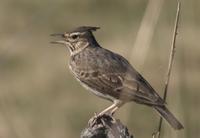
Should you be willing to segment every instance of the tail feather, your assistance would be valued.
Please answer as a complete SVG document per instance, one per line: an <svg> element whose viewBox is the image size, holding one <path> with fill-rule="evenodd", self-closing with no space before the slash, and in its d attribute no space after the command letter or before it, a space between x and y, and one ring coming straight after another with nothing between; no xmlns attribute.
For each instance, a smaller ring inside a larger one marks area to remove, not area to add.
<svg viewBox="0 0 200 138"><path fill-rule="evenodd" d="M175 129L178 130L185 128L183 126L175 117L165 106L154 106L154 107L166 121Z"/></svg>

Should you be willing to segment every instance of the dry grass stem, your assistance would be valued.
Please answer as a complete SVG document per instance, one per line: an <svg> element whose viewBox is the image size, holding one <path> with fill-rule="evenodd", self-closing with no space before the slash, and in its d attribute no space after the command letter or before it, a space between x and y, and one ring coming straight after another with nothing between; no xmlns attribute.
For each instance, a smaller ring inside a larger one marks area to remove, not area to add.
<svg viewBox="0 0 200 138"><path fill-rule="evenodd" d="M165 86L163 99L166 100L167 94L169 83L171 73L173 61L174 58L176 45L175 46L177 33L179 19L180 11L180 2L178 1L176 16L175 23L174 27L172 40L170 53L169 60L168 68L166 77ZM160 119L158 128L157 133L158 138L160 138L161 131L162 125L162 120L163 120L161 116ZM155 136L154 134L153 137Z"/></svg>

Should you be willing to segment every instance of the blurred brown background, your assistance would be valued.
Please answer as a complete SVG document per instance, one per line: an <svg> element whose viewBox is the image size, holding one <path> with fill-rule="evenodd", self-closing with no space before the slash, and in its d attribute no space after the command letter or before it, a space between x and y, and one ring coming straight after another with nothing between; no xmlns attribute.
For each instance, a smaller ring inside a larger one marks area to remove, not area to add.
<svg viewBox="0 0 200 138"><path fill-rule="evenodd" d="M102 28L95 33L96 38L102 46L121 54L127 58L135 67L152 85L161 96L163 93L171 41L176 10L176 1L172 0L164 1L158 0L153 3L146 0L61 0L0 0L0 138L77 138L82 130L86 125L89 118L94 115L94 112L99 112L111 104L111 103L92 95L79 85L70 73L67 65L69 54L64 47L54 46L50 45L51 38L48 34L64 31L82 25L100 26ZM199 43L200 37L200 0L182 0L181 14L179 26L179 33L177 39L177 46L169 88L167 102L170 109L181 121L184 125L185 129L179 132L172 129L164 121L163 126L163 138L195 138L200 137L200 84L200 47ZM117 112L116 117L120 119L130 130L134 134L136 138L149 138L153 132L157 127L159 117L152 109L133 103L126 105Z"/></svg>

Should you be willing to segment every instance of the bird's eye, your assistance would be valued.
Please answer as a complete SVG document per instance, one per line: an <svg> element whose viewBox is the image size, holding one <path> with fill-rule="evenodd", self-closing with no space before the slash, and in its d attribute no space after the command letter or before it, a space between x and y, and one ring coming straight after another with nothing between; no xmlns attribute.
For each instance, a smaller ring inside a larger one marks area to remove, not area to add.
<svg viewBox="0 0 200 138"><path fill-rule="evenodd" d="M78 35L72 35L71 38L73 39L77 39L78 37Z"/></svg>

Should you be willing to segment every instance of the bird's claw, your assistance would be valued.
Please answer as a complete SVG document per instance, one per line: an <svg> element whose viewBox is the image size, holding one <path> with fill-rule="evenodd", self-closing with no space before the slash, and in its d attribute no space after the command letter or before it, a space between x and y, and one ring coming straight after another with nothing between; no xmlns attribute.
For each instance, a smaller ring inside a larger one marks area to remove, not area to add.
<svg viewBox="0 0 200 138"><path fill-rule="evenodd" d="M101 123L104 124L104 119L107 118L112 118L113 114L114 113L108 113L110 114L107 113L103 114L99 113L98 115L95 111L94 116L95 117L93 117L88 121L88 125L90 126L94 126L97 122L97 124Z"/></svg>
<svg viewBox="0 0 200 138"><path fill-rule="evenodd" d="M155 131L154 133L153 131L152 138L159 138L160 132L159 131Z"/></svg>

